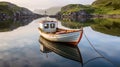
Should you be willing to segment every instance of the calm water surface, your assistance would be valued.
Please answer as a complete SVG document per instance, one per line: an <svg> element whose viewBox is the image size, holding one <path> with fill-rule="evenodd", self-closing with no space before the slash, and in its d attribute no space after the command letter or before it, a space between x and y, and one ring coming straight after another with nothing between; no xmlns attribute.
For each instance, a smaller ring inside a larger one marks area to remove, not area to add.
<svg viewBox="0 0 120 67"><path fill-rule="evenodd" d="M48 46L51 48L46 48L48 49L42 51L42 49L45 49L41 42L40 41L41 38L39 33L38 30L39 24L38 22L42 19L37 19L28 24L29 25L19 27L11 31L4 32L0 32L0 67L83 67L120 67L120 37L106 34L95 31L90 27L84 27L84 32L91 43L94 47L94 48L91 46L85 36L84 34L83 37L77 48L78 48L82 57L83 58L77 58L83 60L83 62L77 61L74 58L77 54L76 55L77 52L74 53L76 54L71 54L73 57L73 58L70 57L70 52L63 48L60 53L58 49L60 49L53 46ZM71 50L76 50L76 48L70 47ZM43 43L46 44L46 41ZM61 54L64 53L65 55ZM63 46L58 46L61 47ZM63 52L66 51L65 53ZM54 44L53 42L52 44ZM52 49L53 48L55 49Z"/></svg>

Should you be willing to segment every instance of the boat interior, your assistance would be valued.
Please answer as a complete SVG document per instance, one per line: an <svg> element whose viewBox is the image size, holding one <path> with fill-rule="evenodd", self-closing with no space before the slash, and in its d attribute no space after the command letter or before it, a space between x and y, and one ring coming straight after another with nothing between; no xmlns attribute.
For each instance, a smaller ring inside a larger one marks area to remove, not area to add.
<svg viewBox="0 0 120 67"><path fill-rule="evenodd" d="M56 30L55 34L61 34L68 33L77 32L81 30L70 30L57 28L57 32Z"/></svg>
<svg viewBox="0 0 120 67"><path fill-rule="evenodd" d="M51 32L53 33L49 32L45 32L41 29L39 27L39 30L45 33L50 34L65 34L75 32L82 31L82 29L74 30L69 29L71 30L68 29L65 29L57 28L56 32Z"/></svg>

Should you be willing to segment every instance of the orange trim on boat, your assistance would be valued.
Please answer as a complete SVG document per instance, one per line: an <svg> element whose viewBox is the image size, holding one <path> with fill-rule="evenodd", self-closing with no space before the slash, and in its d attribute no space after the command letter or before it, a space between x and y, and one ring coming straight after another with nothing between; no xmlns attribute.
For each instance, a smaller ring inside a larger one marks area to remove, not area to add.
<svg viewBox="0 0 120 67"><path fill-rule="evenodd" d="M79 43L82 38L83 33L83 29L80 33L80 36L77 42L76 41L76 45Z"/></svg>

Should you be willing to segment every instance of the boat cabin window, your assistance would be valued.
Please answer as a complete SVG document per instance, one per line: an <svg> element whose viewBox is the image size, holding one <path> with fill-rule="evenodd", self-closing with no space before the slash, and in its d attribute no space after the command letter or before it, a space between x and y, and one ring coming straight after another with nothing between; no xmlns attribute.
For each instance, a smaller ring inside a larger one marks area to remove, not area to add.
<svg viewBox="0 0 120 67"><path fill-rule="evenodd" d="M51 29L52 28L55 28L55 24L51 23L53 24L50 24Z"/></svg>
<svg viewBox="0 0 120 67"><path fill-rule="evenodd" d="M44 27L44 28L48 29L49 28L49 24L45 24Z"/></svg>

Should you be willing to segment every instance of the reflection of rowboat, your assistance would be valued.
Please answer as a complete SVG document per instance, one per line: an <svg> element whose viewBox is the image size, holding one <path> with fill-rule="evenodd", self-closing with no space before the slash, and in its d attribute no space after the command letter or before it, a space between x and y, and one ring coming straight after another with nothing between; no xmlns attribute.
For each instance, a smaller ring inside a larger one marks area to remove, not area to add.
<svg viewBox="0 0 120 67"><path fill-rule="evenodd" d="M60 43L55 43L47 40L42 37L41 36L39 41L40 43L40 50L44 53L54 52L55 53L59 55L72 60L77 61L82 63L82 58L78 47L76 46L74 47L66 45L68 44Z"/></svg>
<svg viewBox="0 0 120 67"><path fill-rule="evenodd" d="M40 35L44 37L45 39L55 42L63 42L71 44L75 46L79 43L82 37L83 31L82 27L81 29L62 29L58 28L58 23L54 21L42 21L44 22L40 22L40 28L39 26Z"/></svg>

